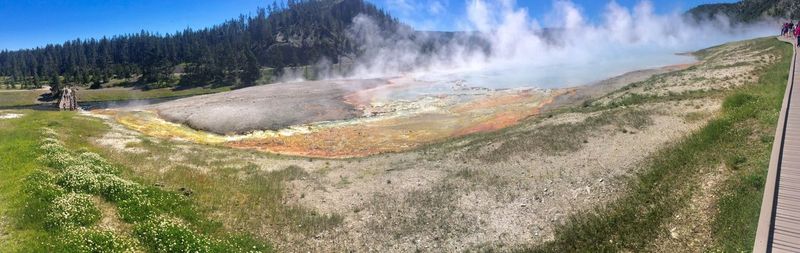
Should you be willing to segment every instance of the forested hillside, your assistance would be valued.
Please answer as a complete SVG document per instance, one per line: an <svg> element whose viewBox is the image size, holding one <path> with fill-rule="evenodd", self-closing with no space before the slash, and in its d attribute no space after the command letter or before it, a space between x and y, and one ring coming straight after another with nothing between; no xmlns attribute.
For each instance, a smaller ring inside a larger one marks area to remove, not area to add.
<svg viewBox="0 0 800 253"><path fill-rule="evenodd" d="M362 14L371 17L384 32L391 32L403 26L399 22L377 7L362 0L289 0L286 7L275 3L265 8L258 9L254 15L241 16L216 26L200 30L189 29L171 34L161 35L148 32L95 39L77 40L26 50L0 52L0 82L5 78L5 84L25 88L39 87L43 84L60 85L98 85L112 79L135 79L140 84L152 86L166 86L180 84L193 86L210 85L252 85L260 76L262 67L274 68L277 72L286 67L312 64L324 58L334 63L357 54L358 48L346 37L346 30L356 16Z"/></svg>
<svg viewBox="0 0 800 253"><path fill-rule="evenodd" d="M735 3L711 4L702 5L695 7L686 13L698 19L707 19L712 18L716 15L725 15L735 22L752 22L764 17L771 17L800 19L800 1L796 0L745 0Z"/></svg>

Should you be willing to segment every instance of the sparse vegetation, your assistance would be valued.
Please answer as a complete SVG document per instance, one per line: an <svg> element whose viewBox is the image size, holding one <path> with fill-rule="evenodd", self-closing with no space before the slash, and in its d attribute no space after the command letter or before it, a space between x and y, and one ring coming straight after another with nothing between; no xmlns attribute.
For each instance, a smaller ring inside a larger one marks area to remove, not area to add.
<svg viewBox="0 0 800 253"><path fill-rule="evenodd" d="M476 154L480 160L492 162L504 161L514 154L537 152L548 154L561 154L577 150L585 144L585 140L602 127L609 126L619 129L643 129L652 123L651 115L653 112L649 110L638 110L610 110L604 111L594 116L590 116L581 122L539 126L534 129L525 131L516 131L510 130L484 134L471 141L467 146L472 147L472 151L466 153L470 155ZM499 147L488 152L479 152L478 150L486 145L480 144L493 141L494 140L503 140L499 145Z"/></svg>
<svg viewBox="0 0 800 253"><path fill-rule="evenodd" d="M295 165L285 167L275 171L265 171L245 159L231 163L230 158L241 156L233 150L210 147L192 150L187 153L180 152L185 147L177 143L144 141L134 146L148 151L140 154L108 152L109 156L120 161L128 161L135 170L129 172L131 177L136 177L150 184L162 184L179 186L193 191L193 198L199 199L202 207L206 212L223 213L222 222L226 225L245 229L249 231L278 230L288 233L314 234L336 226L341 222L342 218L338 215L320 214L302 207L285 204L285 183L291 181L313 176L300 167ZM165 167L164 161L177 155L185 157L180 161ZM196 167L213 167L212 171L197 171Z"/></svg>
<svg viewBox="0 0 800 253"><path fill-rule="evenodd" d="M689 112L684 117L686 121L691 122L696 122L704 119L711 116L711 115L708 114L703 112Z"/></svg>
<svg viewBox="0 0 800 253"><path fill-rule="evenodd" d="M769 53L781 56L779 62L770 66L761 76L757 83L738 89L726 97L721 114L698 132L653 156L643 171L629 183L629 193L607 206L573 216L557 230L555 240L524 251L543 252L595 251L643 251L659 236L665 233L664 225L680 208L684 207L695 192L699 171L724 163L736 168L731 177L723 183L718 210L713 211L714 249L725 251L750 251L758 217L771 143L755 142L749 140L773 131L783 96L790 59L791 48L775 39L761 40L758 46L768 45L773 48Z"/></svg>

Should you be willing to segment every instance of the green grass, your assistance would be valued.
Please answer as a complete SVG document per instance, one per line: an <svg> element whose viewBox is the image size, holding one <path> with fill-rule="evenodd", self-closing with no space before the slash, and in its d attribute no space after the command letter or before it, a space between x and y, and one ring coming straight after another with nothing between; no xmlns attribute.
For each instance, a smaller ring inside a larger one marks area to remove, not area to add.
<svg viewBox="0 0 800 253"><path fill-rule="evenodd" d="M32 207L27 205L32 204L23 192L22 183L32 173L43 166L37 159L39 155L38 147L41 136L41 127L45 126L61 130L69 136L63 141L72 145L86 145L85 136L96 134L104 129L104 125L96 120L72 120L74 113L37 112L27 110L19 112L26 114L23 118L0 120L0 154L0 179L0 213L3 217L5 225L2 229L10 234L0 242L0 247L9 252L30 251L41 248L40 242L48 240L53 236L42 229L45 225L42 216L25 211Z"/></svg>
<svg viewBox="0 0 800 253"><path fill-rule="evenodd" d="M8 91L0 90L0 106L19 106L36 104L38 99L40 95L46 93L45 91L33 90L18 90Z"/></svg>
<svg viewBox="0 0 800 253"><path fill-rule="evenodd" d="M740 143L743 148L729 156L727 164L738 164L735 168L734 176L724 183L722 195L718 203L719 213L713 224L713 232L718 244L719 249L727 252L740 251L751 251L756 230L770 156L775 127L778 119L788 76L788 70L791 59L791 51L788 44L775 45L781 49L782 60L772 68L770 68L760 77L758 86L751 86L732 96L724 106L742 108L738 110L757 114L748 121L752 125L763 127L759 137Z"/></svg>
<svg viewBox="0 0 800 253"><path fill-rule="evenodd" d="M605 126L612 126L620 131L630 132L632 134L652 124L651 110L607 110L595 116L591 116L579 122L571 123L539 126L529 131L501 131L476 135L468 146L472 147L465 153L486 162L496 162L505 161L515 154L536 152L550 155L563 154L575 151L583 147L596 131ZM485 153L477 152L488 143L497 139L505 141L497 148Z"/></svg>
<svg viewBox="0 0 800 253"><path fill-rule="evenodd" d="M146 90L136 90L128 88L109 88L93 90L80 90L78 93L79 102L102 101L110 101L136 99L146 99L159 98L176 97L197 95L215 93L229 91L231 87L224 87L210 88L199 87L181 90L174 90L171 88L165 88Z"/></svg>
<svg viewBox="0 0 800 253"><path fill-rule="evenodd" d="M248 155L242 155L250 151L233 150L219 147L194 147L191 152L185 153L181 152L182 148L169 141L154 142L144 137L142 142L130 146L136 148L140 148L147 151L140 154L121 152L106 152L108 156L115 160L138 169L129 172L130 176L151 184L163 184L193 190L193 198L197 199L204 212L222 214L225 224L255 233L260 232L266 227L283 231L313 235L325 230L340 225L342 216L323 214L298 206L285 204L285 183L303 177L312 177L302 167L292 166L276 171L265 171L248 160ZM212 169L204 172L197 171L198 167ZM180 157L178 162L167 162L171 159ZM265 155L258 152L258 156Z"/></svg>
<svg viewBox="0 0 800 253"><path fill-rule="evenodd" d="M50 210L50 196L32 206L33 200L27 198L28 207L17 205L6 209L30 214L25 216L8 216L22 225L11 230L12 234L1 246L12 243L20 246L15 248L37 248L45 251L57 247L77 248L69 245L44 245L36 244L43 238L64 237L78 243L96 237L111 243L106 247L116 247L126 239L136 238L144 249L163 247L146 231L155 225L141 225L163 215L175 217L189 224L187 228L170 225L154 228L164 235L175 235L178 239L186 236L187 231L200 235L195 246L213 251L235 248L242 244L253 245L269 240L263 229L268 226L275 231L313 235L339 225L343 221L341 216L324 214L296 205L286 205L285 200L285 183L303 177L311 176L300 167L292 166L276 171L265 171L244 159L231 162L230 158L250 152L213 147L193 147L183 161L170 162L169 156L180 155L179 147L168 141L152 141L148 138L132 147L143 148L152 153L135 154L103 149L87 142L103 135L108 128L99 120L68 112L49 112L22 110L24 118L0 121L8 135L18 135L20 131L29 130L35 135L24 138L32 143L31 158L25 160L34 162L33 169L20 176L19 182L34 171L40 171L47 166L81 172L67 167L70 163L48 162L41 165L36 159L40 128L46 126L58 132L60 140L71 150L76 150L74 156L82 150L99 153L114 164L113 169L103 170L100 180L117 175L104 176L104 173L118 173L121 178L132 180L143 187L139 198L149 199L148 203L124 200L126 195L117 194L121 188L109 188L108 183L97 185L83 183L82 177L53 176L53 183L69 191L76 191L102 198L107 205L114 206L121 222L131 224L133 230L119 240L112 240L102 231L94 231L91 217L81 218L69 224L87 225L90 230L76 235L53 232L46 222L36 222L40 220L48 221L46 210ZM3 190L12 197L21 199L20 190ZM209 168L209 172L198 172L195 166ZM246 235L230 234L224 226ZM34 234L27 240L22 232L27 230ZM8 154L25 151L8 147ZM62 172L50 169L49 173L57 175ZM208 220L209 215L213 215L216 220ZM191 192L188 198L184 196L184 192ZM30 211L31 206L41 211ZM259 234L257 238L246 234ZM58 197L61 193L51 193Z"/></svg>
<svg viewBox="0 0 800 253"><path fill-rule="evenodd" d="M41 230L35 228L36 221L24 220L22 210L25 204L22 191L21 182L31 173L40 166L36 159L37 155L36 150L40 134L37 128L41 123L36 120L30 120L30 118L21 119L0 120L0 135L2 139L0 143L0 181L0 214L3 222L0 228L9 234L5 237L0 237L0 247L9 252L19 252L35 244L37 240L49 238L48 234Z"/></svg>
<svg viewBox="0 0 800 253"><path fill-rule="evenodd" d="M147 99L160 98L177 97L199 95L229 91L232 87L225 87L207 88L201 87L179 90L174 90L170 88L151 89L146 91L137 89L117 87L92 90L88 89L82 89L77 92L78 96L79 102L114 101L136 99ZM0 106L18 106L33 105L39 103L37 100L40 95L47 93L46 91L34 90L26 90L4 91L0 90Z"/></svg>
<svg viewBox="0 0 800 253"><path fill-rule="evenodd" d="M227 232L219 222L208 219L205 212L198 208L193 199L181 193L120 178L120 172L126 168L108 162L90 151L96 149L87 140L106 131L107 127L96 119L80 116L72 112L45 112L25 110L22 118L0 121L0 135L4 138L0 145L0 150L4 155L0 161L0 201L0 216L3 222L2 230L8 232L8 236L0 238L0 247L11 252L84 252L88 249L106 249L99 252L116 251L132 248L153 252L168 252L189 250L203 252L241 252L249 250L271 251L271 247L253 239L249 235ZM96 227L101 214L94 199L101 199L112 206L122 222L134 227L132 231L110 232ZM41 130L45 128L54 130L50 132Z"/></svg>
<svg viewBox="0 0 800 253"><path fill-rule="evenodd" d="M557 227L555 239L539 246L523 250L527 252L575 252L644 251L658 236L664 236L667 230L662 226L682 208L687 206L699 183L699 172L705 168L713 168L722 164L734 164L733 177L723 183L724 195L719 201L719 211L712 222L715 244L712 249L723 250L727 252L750 251L754 237L767 165L771 148L770 142L752 140L769 140L763 136L768 135L774 130L784 91L790 59L791 47L774 39L761 39L752 45L761 48L772 48L770 53L782 56L780 61L765 70L757 83L739 88L725 98L721 115L694 134L654 155L643 170L630 181L626 195L604 207L572 216L562 225Z"/></svg>

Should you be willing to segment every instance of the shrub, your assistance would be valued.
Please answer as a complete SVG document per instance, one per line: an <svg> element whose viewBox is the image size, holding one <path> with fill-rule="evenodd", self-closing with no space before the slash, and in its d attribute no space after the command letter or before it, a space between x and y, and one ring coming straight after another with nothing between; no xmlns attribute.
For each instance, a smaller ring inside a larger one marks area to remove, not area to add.
<svg viewBox="0 0 800 253"><path fill-rule="evenodd" d="M119 236L110 231L102 231L84 228L80 228L70 232L60 239L58 251L63 252L107 252L111 253L118 252L135 252L133 240Z"/></svg>
<svg viewBox="0 0 800 253"><path fill-rule="evenodd" d="M67 228L81 226L88 226L94 224L100 219L101 215L99 210L92 201L90 195L74 193L69 193L55 199L52 204L47 216L47 223L50 227L58 229L63 228Z"/></svg>
<svg viewBox="0 0 800 253"><path fill-rule="evenodd" d="M212 241L204 236L196 233L179 221L174 219L160 218L138 224L134 229L134 233L141 243L154 252L211 252Z"/></svg>

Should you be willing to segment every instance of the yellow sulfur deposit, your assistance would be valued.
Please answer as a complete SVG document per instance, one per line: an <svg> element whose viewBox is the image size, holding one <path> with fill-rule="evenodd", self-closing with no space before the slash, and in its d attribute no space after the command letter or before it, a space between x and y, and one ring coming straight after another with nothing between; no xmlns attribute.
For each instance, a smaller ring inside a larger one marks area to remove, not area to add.
<svg viewBox="0 0 800 253"><path fill-rule="evenodd" d="M156 112L147 110L136 111L98 110L93 113L111 116L118 122L132 129L151 136L168 139L175 139L207 144L215 144L238 148L251 149L280 154L313 157L340 158L359 157L382 153L403 151L449 138L479 132L493 131L513 125L526 118L538 113L542 106L552 101L557 92L544 92L533 90L509 90L488 93L476 98L465 100L447 96L426 98L418 101L406 101L380 102L364 101L358 107L367 112L382 111L371 115L342 121L320 122L304 125L293 126L276 131L258 131L241 135L222 135L196 130L187 126L166 121L160 118Z"/></svg>

